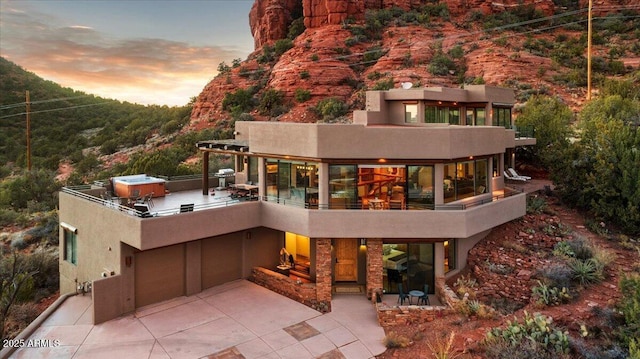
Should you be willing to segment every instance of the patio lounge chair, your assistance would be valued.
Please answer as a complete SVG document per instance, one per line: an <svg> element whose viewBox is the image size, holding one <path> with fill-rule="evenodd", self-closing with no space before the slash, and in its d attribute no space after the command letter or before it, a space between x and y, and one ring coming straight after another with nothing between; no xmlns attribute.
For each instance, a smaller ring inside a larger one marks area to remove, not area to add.
<svg viewBox="0 0 640 359"><path fill-rule="evenodd" d="M507 170L512 177L517 177L524 178L526 180L530 180L531 178L532 177L521 175L520 175L512 168L508 168Z"/></svg>
<svg viewBox="0 0 640 359"><path fill-rule="evenodd" d="M509 180L520 181L526 182L527 180L521 177L514 177L510 175L507 171L504 171L504 173L505 179Z"/></svg>

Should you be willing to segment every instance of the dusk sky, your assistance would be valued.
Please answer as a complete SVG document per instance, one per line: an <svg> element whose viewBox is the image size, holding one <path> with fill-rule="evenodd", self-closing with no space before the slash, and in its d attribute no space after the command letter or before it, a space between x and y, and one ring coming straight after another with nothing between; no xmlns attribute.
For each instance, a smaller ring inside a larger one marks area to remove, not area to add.
<svg viewBox="0 0 640 359"><path fill-rule="evenodd" d="M218 64L223 61L230 65L234 58L245 59L253 50L253 40L249 26L248 16L253 0L45 0L0 0L0 55L41 77L71 88L103 97L143 104L186 105L191 97L197 96L208 82L216 75Z"/></svg>

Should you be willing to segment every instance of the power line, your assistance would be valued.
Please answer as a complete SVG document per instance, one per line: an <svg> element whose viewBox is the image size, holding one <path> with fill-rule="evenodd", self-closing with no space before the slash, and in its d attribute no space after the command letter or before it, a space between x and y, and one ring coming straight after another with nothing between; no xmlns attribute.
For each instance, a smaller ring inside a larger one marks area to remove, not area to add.
<svg viewBox="0 0 640 359"><path fill-rule="evenodd" d="M36 104L54 102L61 101L70 100L89 97L95 97L92 95L86 95L82 96L72 97L61 98L51 99L36 101L31 101L30 104ZM24 106L26 105L26 102L22 102L20 103L12 104L0 106L0 110Z"/></svg>
<svg viewBox="0 0 640 359"><path fill-rule="evenodd" d="M109 104L110 103L107 102L103 103L98 103L82 105L78 105L69 107L60 108L45 110L35 111L31 111L30 114L43 113L57 111L63 110L80 108L94 106ZM0 117L0 119L4 119L5 118L19 116L28 114L26 113L28 112L24 112L15 114L9 115L7 115Z"/></svg>

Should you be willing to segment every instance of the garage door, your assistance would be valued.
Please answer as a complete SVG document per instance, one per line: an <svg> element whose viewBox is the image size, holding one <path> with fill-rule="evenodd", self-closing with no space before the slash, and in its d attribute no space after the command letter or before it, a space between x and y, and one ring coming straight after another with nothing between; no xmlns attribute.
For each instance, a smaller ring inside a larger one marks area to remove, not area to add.
<svg viewBox="0 0 640 359"><path fill-rule="evenodd" d="M185 249L184 245L175 245L167 247L137 253L135 256L135 302L136 308L184 295L185 293Z"/></svg>
<svg viewBox="0 0 640 359"><path fill-rule="evenodd" d="M203 240L201 249L202 257L202 289L204 289L242 278L242 239L235 235L229 235Z"/></svg>

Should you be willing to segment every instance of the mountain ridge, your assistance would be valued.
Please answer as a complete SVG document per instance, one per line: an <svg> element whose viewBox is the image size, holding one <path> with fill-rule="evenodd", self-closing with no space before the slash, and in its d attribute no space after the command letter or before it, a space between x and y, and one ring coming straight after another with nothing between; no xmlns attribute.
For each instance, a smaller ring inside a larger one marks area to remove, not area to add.
<svg viewBox="0 0 640 359"><path fill-rule="evenodd" d="M403 82L411 82L415 87L438 86L457 87L472 83L482 83L513 88L518 94L519 102L523 103L533 94L557 95L577 112L586 99L586 9L580 4L568 8L559 1L525 1L519 6L518 2L468 1L463 7L455 6L461 1L450 1L437 3L416 0L396 1L364 1L354 14L349 7L331 12L333 2L305 0L301 17L297 19L290 18L300 1L255 1L249 17L254 36L258 34L255 51L246 59L210 81L196 99L188 128L197 130L214 126L221 121L237 119L239 114L222 105L226 97L240 90L248 90L254 105L244 109L245 119L303 122L315 122L321 120L314 108L324 98L335 97L344 102L352 109L362 108L364 90L396 88ZM640 7L627 0L597 1L599 23L594 40L594 51L596 80L608 76L620 76L638 71L640 48L631 44L636 39L640 39L638 13ZM276 91L280 97L279 111L260 111L259 104L265 93ZM290 34L302 18L307 28L296 37ZM274 50L288 41L290 47L275 57ZM306 100L296 99L296 92L309 92ZM460 11L475 6L480 10ZM324 14L323 20L318 20L318 13ZM620 18L629 12L632 17Z"/></svg>

